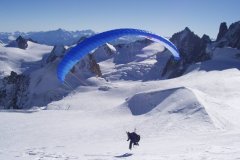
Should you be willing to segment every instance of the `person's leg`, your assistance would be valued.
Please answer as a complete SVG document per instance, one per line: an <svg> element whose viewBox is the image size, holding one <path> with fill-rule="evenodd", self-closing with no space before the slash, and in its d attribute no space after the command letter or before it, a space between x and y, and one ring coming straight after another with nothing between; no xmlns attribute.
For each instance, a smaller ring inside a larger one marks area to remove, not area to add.
<svg viewBox="0 0 240 160"><path fill-rule="evenodd" d="M134 142L134 145L139 145L138 142Z"/></svg>
<svg viewBox="0 0 240 160"><path fill-rule="evenodd" d="M130 151L132 149L132 145L133 143L130 139L129 147Z"/></svg>

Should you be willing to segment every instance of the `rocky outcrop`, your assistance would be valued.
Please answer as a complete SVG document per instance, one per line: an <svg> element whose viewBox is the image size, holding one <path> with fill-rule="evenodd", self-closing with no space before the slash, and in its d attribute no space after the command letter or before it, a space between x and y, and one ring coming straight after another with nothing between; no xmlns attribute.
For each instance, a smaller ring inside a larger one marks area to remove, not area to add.
<svg viewBox="0 0 240 160"><path fill-rule="evenodd" d="M93 55L91 54L88 55L89 59L89 64L90 68L89 68L91 72L95 74L99 77L102 77L102 72L101 72L99 64L98 65Z"/></svg>
<svg viewBox="0 0 240 160"><path fill-rule="evenodd" d="M228 28L226 22L224 22L220 24L219 33L218 33L216 41L218 41L224 37L228 30Z"/></svg>
<svg viewBox="0 0 240 160"><path fill-rule="evenodd" d="M8 47L16 47L22 49L26 49L28 46L27 41L29 41L25 39L21 36L19 36L16 40L11 42L7 45L5 46Z"/></svg>
<svg viewBox="0 0 240 160"><path fill-rule="evenodd" d="M230 47L240 49L240 21L236 22L230 25L229 29L227 31L224 36L220 39L216 41L216 47ZM221 29L221 26L220 27Z"/></svg>
<svg viewBox="0 0 240 160"><path fill-rule="evenodd" d="M18 47L18 48L22 49L26 49L28 47L27 40L20 36L16 39L16 40Z"/></svg>
<svg viewBox="0 0 240 160"><path fill-rule="evenodd" d="M209 55L210 54L206 52L206 48L209 43L211 43L209 36L205 35L201 38L195 34L187 27L184 30L173 35L170 39L176 46L179 50L181 57L185 64L189 64L206 60L210 58Z"/></svg>
<svg viewBox="0 0 240 160"><path fill-rule="evenodd" d="M155 64L153 69L162 67L162 71L158 71L160 74L157 79L173 78L181 76L186 70L190 64L207 60L211 58L211 53L208 49L210 44L212 43L208 35L203 35L201 38L195 34L187 27L184 30L173 35L170 39L176 46L178 49L180 53L181 59L180 61L175 60L168 50L164 50L166 51L157 55L157 63ZM170 55L167 59L167 61L165 57L163 60L162 55L165 55L163 54ZM161 65L164 63L164 66Z"/></svg>
<svg viewBox="0 0 240 160"><path fill-rule="evenodd" d="M99 64L98 64L94 55L95 54L89 54L87 55L76 64L71 70L72 73L78 75L80 76L78 77L86 78L86 79L90 77L95 75L96 76L101 77L102 75L102 74Z"/></svg>
<svg viewBox="0 0 240 160"><path fill-rule="evenodd" d="M49 55L44 59L43 63L46 64L50 63L56 60L57 57L61 57L61 59L64 55L66 51L66 48L62 45L55 45L53 49Z"/></svg>
<svg viewBox="0 0 240 160"><path fill-rule="evenodd" d="M95 50L92 54L97 62L100 62L111 58L115 55L117 51L115 47L113 45L106 43L106 44L102 46Z"/></svg>
<svg viewBox="0 0 240 160"><path fill-rule="evenodd" d="M111 56L115 54L116 52L116 48L115 50L114 46L111 45L107 43L108 44L106 44L103 46L105 51L107 52L105 53L109 56Z"/></svg>
<svg viewBox="0 0 240 160"><path fill-rule="evenodd" d="M24 75L19 75L16 73L12 71L10 76L6 77L1 80L0 81L0 104L1 104L0 108L7 109L20 109L25 108L24 102L25 103L28 97L27 96L27 89L29 85L29 77L28 77Z"/></svg>

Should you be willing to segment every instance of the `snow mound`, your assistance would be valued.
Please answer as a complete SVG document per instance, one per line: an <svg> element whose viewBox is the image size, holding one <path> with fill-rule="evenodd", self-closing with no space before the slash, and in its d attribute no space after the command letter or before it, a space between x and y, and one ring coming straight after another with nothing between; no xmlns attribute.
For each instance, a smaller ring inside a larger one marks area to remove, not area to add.
<svg viewBox="0 0 240 160"><path fill-rule="evenodd" d="M191 115L199 113L204 117L208 114L207 113L204 107L198 100L192 91L184 87L179 87L181 88L176 88L164 90L160 90L156 91L139 93L127 100L127 105L131 111L133 115L140 115L148 113L149 114L153 114L157 112L167 113L172 114L177 113L175 114L180 114Z"/></svg>

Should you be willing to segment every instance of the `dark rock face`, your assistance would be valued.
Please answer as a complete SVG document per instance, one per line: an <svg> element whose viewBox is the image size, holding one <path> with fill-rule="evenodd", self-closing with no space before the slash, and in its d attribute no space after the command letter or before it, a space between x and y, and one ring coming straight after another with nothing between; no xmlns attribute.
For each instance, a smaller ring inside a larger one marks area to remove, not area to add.
<svg viewBox="0 0 240 160"><path fill-rule="evenodd" d="M1 107L2 105L4 109L21 109L25 107L24 104L26 102L27 98L27 89L29 85L29 77L23 75L19 75L16 73L12 71L10 76L6 77L0 81L0 101Z"/></svg>
<svg viewBox="0 0 240 160"><path fill-rule="evenodd" d="M211 53L207 50L208 46L212 43L208 35L203 35L201 38L195 34L187 27L184 30L173 35L170 39L176 46L178 49L180 53L181 59L180 61L176 61L173 57L170 57L164 66L160 76L163 78L173 78L181 76L186 70L190 64L207 60L211 58ZM162 63L161 59L157 58L157 63L155 64ZM165 52L170 52L166 50Z"/></svg>
<svg viewBox="0 0 240 160"><path fill-rule="evenodd" d="M51 52L46 58L44 61L44 63L47 63L45 64L53 62L57 57L63 57L66 51L66 48L62 45L58 45L54 46L53 50Z"/></svg>
<svg viewBox="0 0 240 160"><path fill-rule="evenodd" d="M228 30L228 28L226 22L224 22L220 24L219 32L217 37L216 41L218 41L222 38L224 37Z"/></svg>
<svg viewBox="0 0 240 160"><path fill-rule="evenodd" d="M25 39L21 36L19 36L16 40L11 42L7 45L5 46L8 47L17 47L21 49L26 49L28 46L27 41L29 41Z"/></svg>
<svg viewBox="0 0 240 160"><path fill-rule="evenodd" d="M17 45L18 43L18 48L22 49L26 49L28 47L27 40L20 36L16 39Z"/></svg>
<svg viewBox="0 0 240 160"><path fill-rule="evenodd" d="M99 77L102 77L102 72L101 72L99 64L97 63L93 55L91 54L89 54L88 57L89 57L89 61L90 71L95 74Z"/></svg>
<svg viewBox="0 0 240 160"><path fill-rule="evenodd" d="M167 75L167 78L173 78L181 76L184 72L185 71L185 67L184 69L182 62L184 61L175 61L173 57L171 57L167 62L165 66L161 75L163 77Z"/></svg>
<svg viewBox="0 0 240 160"><path fill-rule="evenodd" d="M237 22L236 22L230 25L229 29L227 31L222 38L218 39L217 39L216 43L216 47L230 47L240 49L240 21L239 21ZM220 27L221 29L221 26Z"/></svg>
<svg viewBox="0 0 240 160"><path fill-rule="evenodd" d="M99 62L100 62L111 58L115 56L116 52L116 49L114 48L115 47L109 44L106 44L96 49L92 54L98 63Z"/></svg>
<svg viewBox="0 0 240 160"><path fill-rule="evenodd" d="M110 57L115 54L115 51L111 49L108 45L105 44L103 47L109 57Z"/></svg>
<svg viewBox="0 0 240 160"><path fill-rule="evenodd" d="M180 55L184 63L188 64L196 62L203 61L209 59L209 57L207 53L206 52L206 48L209 42L210 44L211 42L210 38L206 35L203 35L202 39L195 34L187 27L184 30L173 35L170 39L176 46L179 49Z"/></svg>
<svg viewBox="0 0 240 160"><path fill-rule="evenodd" d="M230 25L229 30L226 34L225 38L229 41L229 46L231 47L240 49L240 21L235 23L234 23Z"/></svg>

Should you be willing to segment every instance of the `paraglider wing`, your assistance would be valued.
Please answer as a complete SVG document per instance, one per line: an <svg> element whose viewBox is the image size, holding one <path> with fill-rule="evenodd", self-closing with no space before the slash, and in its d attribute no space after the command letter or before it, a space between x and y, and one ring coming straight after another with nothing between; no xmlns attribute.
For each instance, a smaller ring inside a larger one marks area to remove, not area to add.
<svg viewBox="0 0 240 160"><path fill-rule="evenodd" d="M64 81L65 77L67 74L77 62L87 54L89 53L96 48L103 45L108 42L121 37L130 35L143 36L149 38L154 41L158 42L164 45L173 55L176 60L180 59L178 50L174 44L168 40L162 37L152 33L142 30L126 28L127 29L117 29L104 32L97 34L86 39L71 49L64 57L58 66L57 73L58 79L62 82Z"/></svg>

